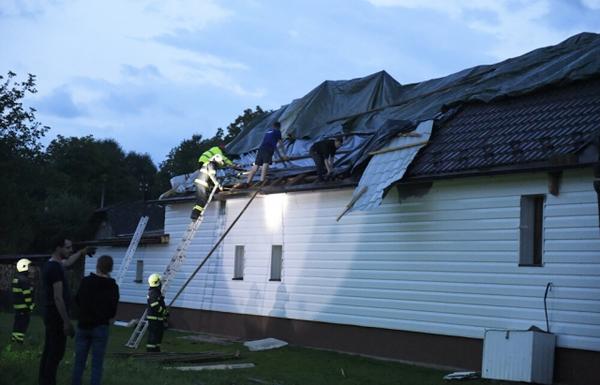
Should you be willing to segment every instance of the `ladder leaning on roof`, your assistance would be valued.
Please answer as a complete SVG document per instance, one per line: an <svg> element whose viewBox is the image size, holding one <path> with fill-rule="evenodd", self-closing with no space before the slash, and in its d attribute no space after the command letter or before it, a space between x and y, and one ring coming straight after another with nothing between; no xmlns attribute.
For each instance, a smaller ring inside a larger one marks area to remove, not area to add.
<svg viewBox="0 0 600 385"><path fill-rule="evenodd" d="M117 275L115 281L120 286L125 275L132 260L142 236L148 222L149 218L148 216L142 216L139 221L136 229L121 264Z"/></svg>
<svg viewBox="0 0 600 385"><path fill-rule="evenodd" d="M171 280L177 272L185 259L187 249L192 241L204 218L204 211L198 219L192 221L188 226L175 252L161 277L161 291L164 296ZM147 313L147 308L141 317L127 343L126 342L126 347L136 349L139 345L148 326ZM205 205L205 209L209 205L218 187L215 185Z"/></svg>

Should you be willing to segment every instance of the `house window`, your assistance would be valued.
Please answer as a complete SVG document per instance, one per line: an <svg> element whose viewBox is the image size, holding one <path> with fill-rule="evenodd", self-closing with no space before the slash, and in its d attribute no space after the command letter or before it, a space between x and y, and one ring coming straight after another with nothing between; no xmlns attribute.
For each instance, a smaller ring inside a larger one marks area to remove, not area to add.
<svg viewBox="0 0 600 385"><path fill-rule="evenodd" d="M234 270L233 280L243 280L244 264L244 254L245 250L243 245L236 245L235 247Z"/></svg>
<svg viewBox="0 0 600 385"><path fill-rule="evenodd" d="M226 213L226 200L220 200L219 203L219 215L225 215Z"/></svg>
<svg viewBox="0 0 600 385"><path fill-rule="evenodd" d="M271 270L270 281L281 281L282 261L282 245L272 245L271 264Z"/></svg>
<svg viewBox="0 0 600 385"><path fill-rule="evenodd" d="M135 280L134 282L138 283L142 283L143 281L143 264L144 266L143 260L137 260L136 263L136 275Z"/></svg>
<svg viewBox="0 0 600 385"><path fill-rule="evenodd" d="M545 195L527 195L521 197L520 224L520 243L519 266L542 266L543 244L543 214Z"/></svg>

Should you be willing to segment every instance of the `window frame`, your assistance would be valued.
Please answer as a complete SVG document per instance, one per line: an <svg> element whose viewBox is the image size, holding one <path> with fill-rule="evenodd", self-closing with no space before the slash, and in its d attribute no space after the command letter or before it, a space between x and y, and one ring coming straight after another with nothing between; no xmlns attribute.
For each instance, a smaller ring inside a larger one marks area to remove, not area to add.
<svg viewBox="0 0 600 385"><path fill-rule="evenodd" d="M546 194L530 194L521 196L520 205L519 248L519 266L528 267L544 267L544 214L546 202Z"/></svg>
<svg viewBox="0 0 600 385"><path fill-rule="evenodd" d="M283 258L283 245L272 245L271 250L270 276L269 281L272 282L282 282Z"/></svg>

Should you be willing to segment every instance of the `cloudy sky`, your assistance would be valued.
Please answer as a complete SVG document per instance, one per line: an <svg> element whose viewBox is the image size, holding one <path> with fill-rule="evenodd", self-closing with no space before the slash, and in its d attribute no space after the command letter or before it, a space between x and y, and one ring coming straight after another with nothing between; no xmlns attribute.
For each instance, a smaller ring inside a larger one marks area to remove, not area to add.
<svg viewBox="0 0 600 385"><path fill-rule="evenodd" d="M225 127L246 108L258 105L267 109L275 109L305 94L324 80L350 79L385 70L402 84L440 77L474 65L492 63L544 46L555 44L574 34L585 31L600 33L600 0L271 0L0 0L0 34L2 38L0 61L0 74L13 70L23 80L28 72L37 75L38 94L26 101L38 109L38 120L51 127L46 143L58 134L69 136L93 135L98 138L114 138L128 151L149 153L158 165L171 149L196 132L211 137L218 127Z"/></svg>

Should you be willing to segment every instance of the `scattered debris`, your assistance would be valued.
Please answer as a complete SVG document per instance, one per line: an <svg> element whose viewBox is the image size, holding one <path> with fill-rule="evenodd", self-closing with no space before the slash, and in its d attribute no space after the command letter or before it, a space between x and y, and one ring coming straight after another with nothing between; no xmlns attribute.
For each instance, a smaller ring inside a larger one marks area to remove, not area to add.
<svg viewBox="0 0 600 385"><path fill-rule="evenodd" d="M248 341L243 344L251 351L257 351L268 350L282 347L288 345L287 342L273 338L268 338L259 340L252 341Z"/></svg>
<svg viewBox="0 0 600 385"><path fill-rule="evenodd" d="M239 364L226 364L206 365L190 366L168 367L163 367L163 369L174 369L184 371L191 371L214 370L222 370L239 369L243 369L252 368L256 366L252 363L241 363Z"/></svg>
<svg viewBox="0 0 600 385"><path fill-rule="evenodd" d="M476 379L480 378L480 374L478 372L472 371L465 371L463 372L454 372L447 375L442 378L445 380L465 380Z"/></svg>
<svg viewBox="0 0 600 385"><path fill-rule="evenodd" d="M112 323L116 326L127 327L132 327L137 324L138 320L134 318L129 321L123 321L117 320Z"/></svg>
<svg viewBox="0 0 600 385"><path fill-rule="evenodd" d="M259 384L264 385L273 385L274 383L264 380L256 378L250 377L249 377L246 379L250 382Z"/></svg>
<svg viewBox="0 0 600 385"><path fill-rule="evenodd" d="M177 337L177 338L196 342L200 342L213 344L220 345L230 345L237 340L229 338L228 337L199 333L200 334L195 334Z"/></svg>
<svg viewBox="0 0 600 385"><path fill-rule="evenodd" d="M231 360L240 358L239 351L232 353L212 352L196 352L188 353L166 352L150 352L128 353L113 353L114 356L128 357L149 362L156 362L164 364L175 363L192 363L209 362Z"/></svg>

